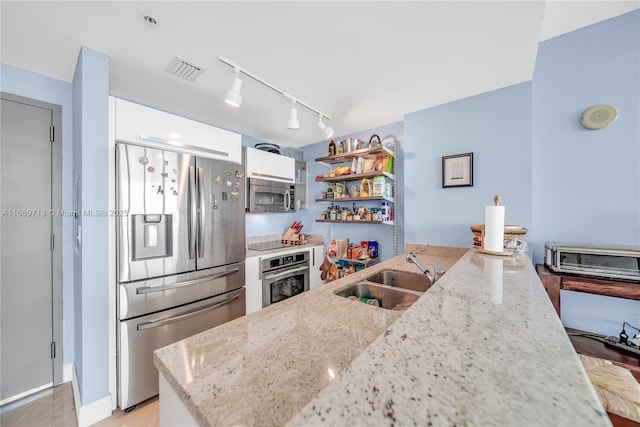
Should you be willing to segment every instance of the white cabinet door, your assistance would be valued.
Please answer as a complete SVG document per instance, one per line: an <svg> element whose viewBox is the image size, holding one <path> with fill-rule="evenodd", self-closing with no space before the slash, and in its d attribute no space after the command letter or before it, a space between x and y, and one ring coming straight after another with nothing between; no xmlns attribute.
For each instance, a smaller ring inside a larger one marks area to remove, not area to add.
<svg viewBox="0 0 640 427"><path fill-rule="evenodd" d="M247 177L256 178L289 183L295 183L295 159L288 157L271 153L263 150L247 147L246 150L246 171Z"/></svg>
<svg viewBox="0 0 640 427"><path fill-rule="evenodd" d="M262 309L262 290L261 267L262 256L253 256L251 257L247 257L245 263L245 276L246 298L246 315L259 310Z"/></svg>
<svg viewBox="0 0 640 427"><path fill-rule="evenodd" d="M314 246L315 247L310 248L310 289L312 289L323 284L324 282L320 276L321 272L319 269L323 262L325 256L324 245Z"/></svg>
<svg viewBox="0 0 640 427"><path fill-rule="evenodd" d="M116 140L130 142L165 149L173 147L177 150L188 153L242 164L242 154L241 135L200 122L131 102L115 98L115 130Z"/></svg>

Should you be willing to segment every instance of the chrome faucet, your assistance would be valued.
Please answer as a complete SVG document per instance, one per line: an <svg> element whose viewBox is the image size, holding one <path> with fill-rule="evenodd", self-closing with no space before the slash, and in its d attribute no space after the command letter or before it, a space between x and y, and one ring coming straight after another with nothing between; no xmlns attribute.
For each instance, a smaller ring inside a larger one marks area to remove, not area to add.
<svg viewBox="0 0 640 427"><path fill-rule="evenodd" d="M406 257L406 261L414 263L418 267L431 283L432 285L445 273L444 269L435 263L430 261L434 271L434 274L431 274L431 272L423 266L421 264L413 253L410 252Z"/></svg>

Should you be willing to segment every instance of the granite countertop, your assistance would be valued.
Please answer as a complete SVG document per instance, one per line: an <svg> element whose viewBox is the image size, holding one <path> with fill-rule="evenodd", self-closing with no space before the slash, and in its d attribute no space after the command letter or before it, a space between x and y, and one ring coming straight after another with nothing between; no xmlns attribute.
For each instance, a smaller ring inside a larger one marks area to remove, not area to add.
<svg viewBox="0 0 640 427"><path fill-rule="evenodd" d="M425 266L431 259L447 269L447 273L406 311L390 311L343 298L334 293L384 268L419 273L402 255L156 351L153 361L192 415L202 425L461 425L575 425L611 425L526 254L505 258L479 254L474 250L422 245L406 245Z"/></svg>

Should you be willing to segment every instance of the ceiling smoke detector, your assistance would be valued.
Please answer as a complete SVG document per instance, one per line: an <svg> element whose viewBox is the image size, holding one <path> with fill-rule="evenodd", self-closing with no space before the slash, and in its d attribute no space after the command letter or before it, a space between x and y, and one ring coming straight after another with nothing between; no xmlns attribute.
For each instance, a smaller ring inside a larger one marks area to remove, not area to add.
<svg viewBox="0 0 640 427"><path fill-rule="evenodd" d="M205 70L201 67L194 64L176 55L171 62L165 67L165 71L171 74L189 81L193 81L197 79Z"/></svg>

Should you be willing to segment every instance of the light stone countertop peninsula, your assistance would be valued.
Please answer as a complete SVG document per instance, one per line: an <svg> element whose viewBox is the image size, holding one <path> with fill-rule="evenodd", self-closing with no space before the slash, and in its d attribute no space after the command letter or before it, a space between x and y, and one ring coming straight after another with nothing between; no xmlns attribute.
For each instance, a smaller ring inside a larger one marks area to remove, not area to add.
<svg viewBox="0 0 640 427"><path fill-rule="evenodd" d="M423 245L406 245L426 267L431 259L447 269L447 273L406 311L390 311L333 295L338 291L384 268L417 273L419 269L402 255L156 351L153 359L160 372L187 410L200 425L382 426L386 425L489 426L607 426L611 425L527 256L497 257L466 249Z"/></svg>

